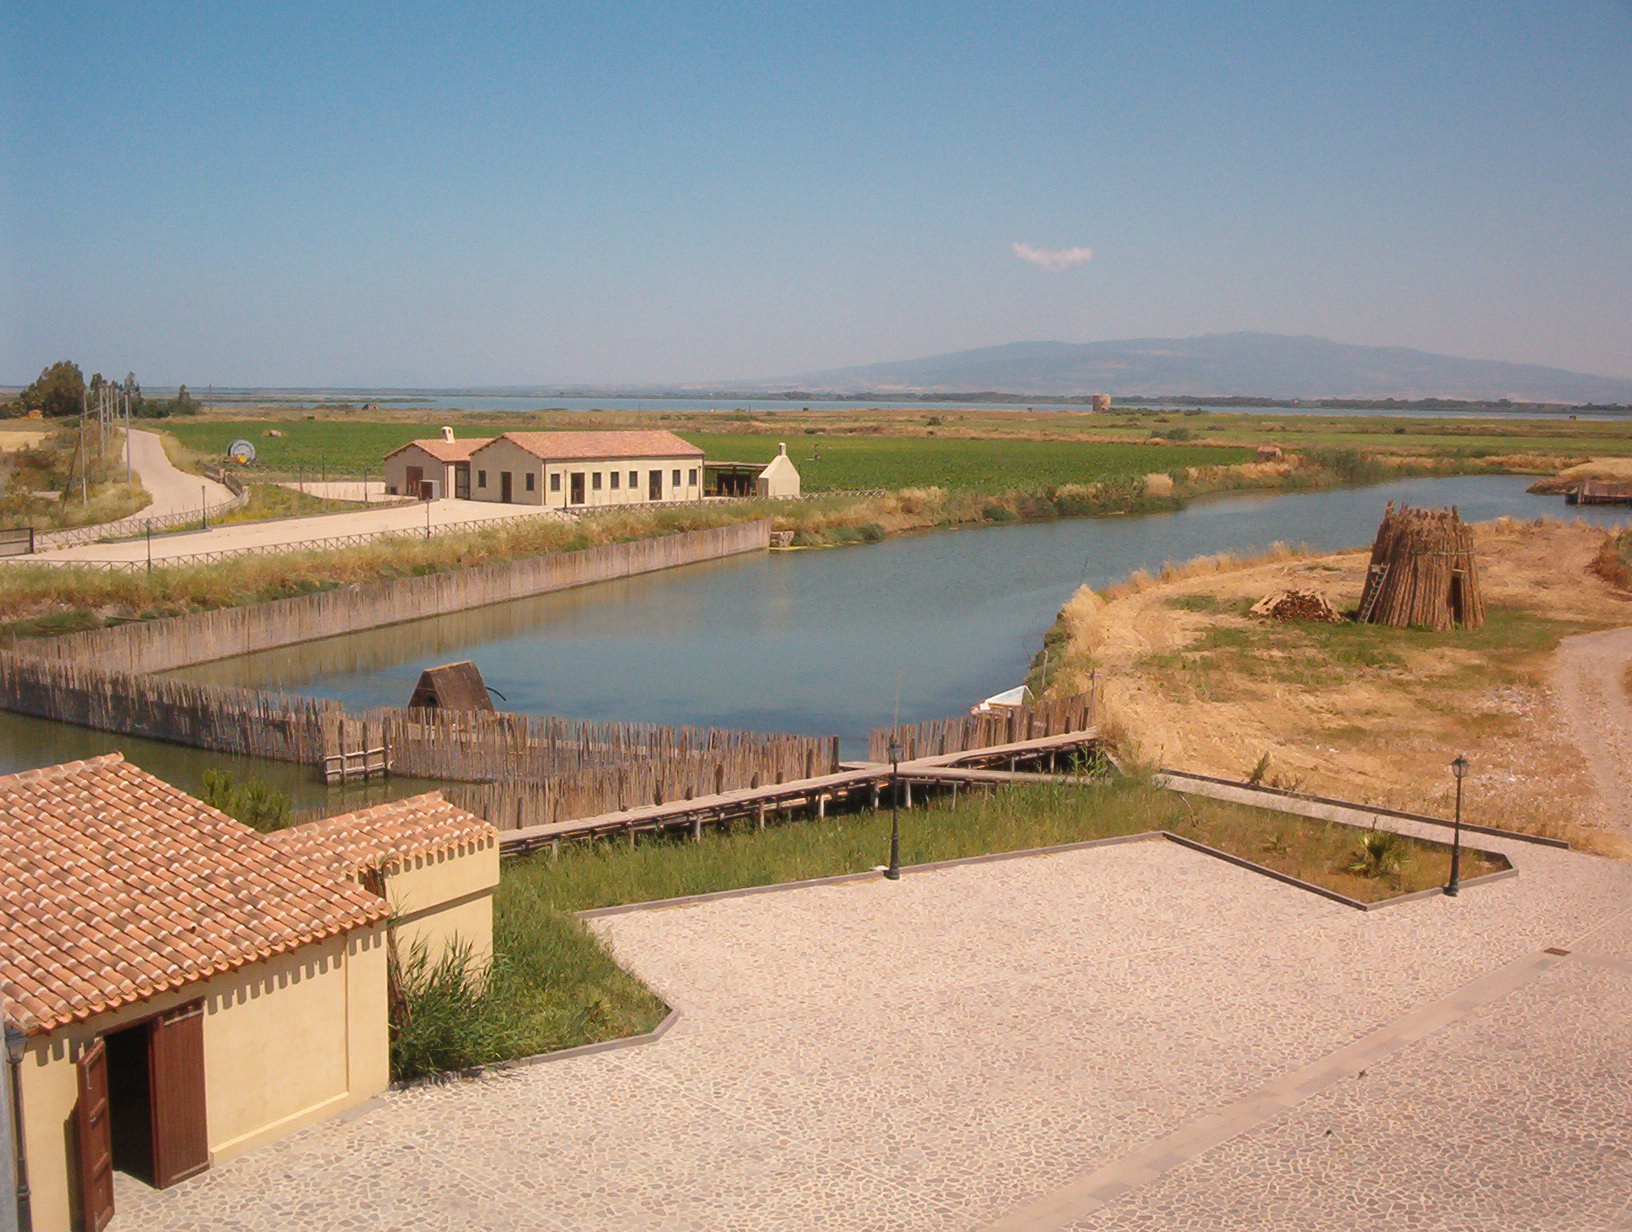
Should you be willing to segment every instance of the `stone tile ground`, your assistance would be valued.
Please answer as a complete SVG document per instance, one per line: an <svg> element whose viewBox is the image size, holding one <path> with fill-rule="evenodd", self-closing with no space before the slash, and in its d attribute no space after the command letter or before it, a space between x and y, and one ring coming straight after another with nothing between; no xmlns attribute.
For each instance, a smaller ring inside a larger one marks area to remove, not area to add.
<svg viewBox="0 0 1632 1232"><path fill-rule="evenodd" d="M594 927L682 1013L659 1042L391 1096L368 1117L315 1127L161 1194L122 1180L114 1232L333 1229L809 1230L990 1228L1155 1229L1607 1229L1632 1218L1632 867L1558 850L1480 839L1511 854L1520 877L1365 914L1167 843L1144 842L911 874L897 884L873 880L604 917Z"/></svg>

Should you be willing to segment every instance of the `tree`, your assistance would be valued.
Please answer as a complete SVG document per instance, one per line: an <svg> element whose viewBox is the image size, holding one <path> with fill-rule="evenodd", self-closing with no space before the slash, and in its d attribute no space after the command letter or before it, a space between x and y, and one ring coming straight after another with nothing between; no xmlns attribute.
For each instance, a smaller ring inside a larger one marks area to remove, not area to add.
<svg viewBox="0 0 1632 1232"><path fill-rule="evenodd" d="M77 364L63 359L43 369L39 377L19 394L16 405L24 410L38 410L46 417L57 417L80 413L85 390L83 375Z"/></svg>
<svg viewBox="0 0 1632 1232"><path fill-rule="evenodd" d="M128 399L129 410L132 415L138 415L142 414L143 397L140 385L136 380L133 373L127 372L122 388L122 395Z"/></svg>

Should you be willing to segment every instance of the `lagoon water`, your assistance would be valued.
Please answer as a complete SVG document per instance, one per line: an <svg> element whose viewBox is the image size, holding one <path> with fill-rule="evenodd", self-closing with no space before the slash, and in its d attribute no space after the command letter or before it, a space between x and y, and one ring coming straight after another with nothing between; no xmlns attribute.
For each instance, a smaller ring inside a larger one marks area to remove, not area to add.
<svg viewBox="0 0 1632 1232"><path fill-rule="evenodd" d="M902 719L951 715L1020 680L1061 604L1083 582L1104 587L1135 570L1216 552L1249 554L1281 540L1326 549L1363 545L1373 537L1385 500L1459 505L1466 518L1580 516L1600 526L1632 523L1632 508L1567 509L1561 498L1527 494L1524 477L1482 476L1408 481L1318 494L1214 496L1173 514L1020 524L900 538L867 547L759 555L706 564L195 667L179 674L193 679L285 689L332 697L358 707L405 702L423 666L473 658L512 711L840 735L847 756L861 752L868 728L890 722L899 684ZM426 787L410 781L327 790L302 767L209 754L0 712L0 774L121 749L135 762L196 793L205 767L226 766L291 790L301 806L340 809Z"/></svg>
<svg viewBox="0 0 1632 1232"><path fill-rule="evenodd" d="M1030 404L1022 402L974 403L956 401L868 399L827 400L810 398L553 396L434 390L412 391L235 390L218 392L216 410L230 410L233 402L274 403L293 408L340 403L359 408L371 402L386 410L494 412L571 411L664 411L689 413L747 411L770 414L793 411L896 410L926 411L950 407L971 412L1014 410L1079 412L1092 410L1090 402ZM1176 400L1159 406L1119 406L1117 410L1130 413L1196 409L1210 413L1300 416L1505 419L1538 417L1533 411L1490 409L1470 410L1399 408L1362 409L1219 406L1201 402ZM1628 419L1625 415L1581 411L1572 417L1585 420Z"/></svg>
<svg viewBox="0 0 1632 1232"><path fill-rule="evenodd" d="M1331 550L1370 542L1386 500L1459 506L1465 518L1565 516L1562 498L1527 494L1524 477L1482 476L1415 480L1321 493L1214 497L1167 515L1028 523L898 538L874 546L751 556L580 589L188 669L188 678L314 693L357 707L405 703L422 667L471 658L502 697L501 708L520 712L839 735L848 756L861 752L868 728L890 722L899 688L902 719L950 715L1020 680L1061 604L1081 583L1104 586L1134 571L1213 552L1253 553L1281 540ZM1599 524L1625 523L1632 510L1598 507L1579 511Z"/></svg>

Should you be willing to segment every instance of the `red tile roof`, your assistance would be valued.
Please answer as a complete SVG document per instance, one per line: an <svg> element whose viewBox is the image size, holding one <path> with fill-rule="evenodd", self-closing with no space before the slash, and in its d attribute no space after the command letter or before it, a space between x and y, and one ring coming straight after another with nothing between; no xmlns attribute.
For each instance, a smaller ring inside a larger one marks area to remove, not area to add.
<svg viewBox="0 0 1632 1232"><path fill-rule="evenodd" d="M421 855L442 852L466 846L487 846L497 843L497 831L484 820L446 801L439 793L430 793L296 826L268 835L268 840L289 854L312 859L334 872L350 876L367 869L388 868Z"/></svg>
<svg viewBox="0 0 1632 1232"><path fill-rule="evenodd" d="M473 452L489 443L494 438L466 438L450 441L439 438L417 439L389 452L385 457L389 458L411 447L417 447L441 461L446 462L468 461Z"/></svg>
<svg viewBox="0 0 1632 1232"><path fill-rule="evenodd" d="M705 451L690 444L672 432L658 431L611 431L507 432L494 440L509 440L530 454L545 460L567 459L584 460L639 458L702 457Z"/></svg>
<svg viewBox="0 0 1632 1232"><path fill-rule="evenodd" d="M118 753L0 778L0 967L8 1019L27 1034L42 1033L386 918L386 900L285 852L251 829L125 761Z"/></svg>

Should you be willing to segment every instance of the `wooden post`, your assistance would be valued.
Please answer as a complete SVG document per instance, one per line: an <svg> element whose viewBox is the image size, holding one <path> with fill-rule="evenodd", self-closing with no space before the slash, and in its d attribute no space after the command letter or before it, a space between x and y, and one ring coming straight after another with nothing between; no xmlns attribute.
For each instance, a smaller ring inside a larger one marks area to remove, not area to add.
<svg viewBox="0 0 1632 1232"><path fill-rule="evenodd" d="M692 818L691 828L693 841L700 842L702 830L702 820L700 814L694 814Z"/></svg>
<svg viewBox="0 0 1632 1232"><path fill-rule="evenodd" d="M757 812L756 821L758 830L764 831L766 822L766 811L764 801L762 800L757 803Z"/></svg>
<svg viewBox="0 0 1632 1232"><path fill-rule="evenodd" d="M825 803L826 797L824 793L817 792L816 797L816 815L818 820L825 819Z"/></svg>

